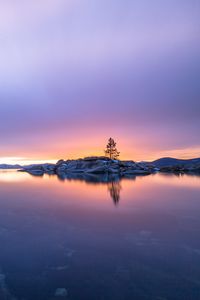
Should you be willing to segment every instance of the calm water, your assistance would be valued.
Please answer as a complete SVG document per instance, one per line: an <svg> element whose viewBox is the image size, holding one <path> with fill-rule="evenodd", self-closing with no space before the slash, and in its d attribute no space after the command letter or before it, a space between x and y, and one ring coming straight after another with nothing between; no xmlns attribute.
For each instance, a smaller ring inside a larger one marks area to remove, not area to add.
<svg viewBox="0 0 200 300"><path fill-rule="evenodd" d="M30 175L13 171L0 171L0 300L44 300L59 299L82 300L122 300L131 299L141 300L193 300L200 299L200 177L188 176L161 175L157 174L118 182L104 183L92 183L79 180L60 180L55 176L34 177Z"/></svg>

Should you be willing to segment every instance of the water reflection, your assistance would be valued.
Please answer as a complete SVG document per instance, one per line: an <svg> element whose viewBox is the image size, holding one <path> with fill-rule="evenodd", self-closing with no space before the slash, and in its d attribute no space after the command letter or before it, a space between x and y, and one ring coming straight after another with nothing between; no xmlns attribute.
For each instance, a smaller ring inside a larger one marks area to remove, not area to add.
<svg viewBox="0 0 200 300"><path fill-rule="evenodd" d="M84 173L70 173L66 174L62 174L58 175L58 177L61 181L66 180L80 180L84 181L88 183L106 183L119 181L122 178L118 175L114 174L108 174L106 173L102 174Z"/></svg>
<svg viewBox="0 0 200 300"><path fill-rule="evenodd" d="M120 198L120 192L122 187L121 186L120 182L119 181L113 182L115 181L108 183L108 190L110 193L111 198L112 196L113 202L116 206L119 202Z"/></svg>
<svg viewBox="0 0 200 300"><path fill-rule="evenodd" d="M20 173L9 171L0 174L0 300L14 300L54 300L59 299L58 292L63 292L62 299L71 300L103 300L128 300L132 299L143 300L151 300L166 299L181 300L185 299L200 300L200 242L199 238L200 226L200 203L199 199L200 185L200 177L192 176L178 176L159 174L120 179L116 177L82 176L75 175L64 178L46 175L42 177L32 176L26 173ZM113 204L118 205L117 209Z"/></svg>
<svg viewBox="0 0 200 300"><path fill-rule="evenodd" d="M13 169L9 170L4 169L0 170L0 182L19 182L24 181L28 179L30 180L30 175L28 173L22 172L24 173L18 172L16 171L18 170Z"/></svg>
<svg viewBox="0 0 200 300"><path fill-rule="evenodd" d="M73 173L71 174L64 174L58 177L61 181L68 180L74 180L83 181L89 184L103 184L107 185L108 190L113 201L114 205L118 205L120 198L120 192L122 188L120 182L122 178L119 176L115 174L84 174L78 173L80 174ZM130 179L134 180L136 176L132 176Z"/></svg>
<svg viewBox="0 0 200 300"><path fill-rule="evenodd" d="M62 183L67 189L74 190L85 196L89 193L95 195L97 189L99 196L104 197L107 188L107 190L115 206L119 204L122 190L123 188L123 193L131 193L136 199L144 196L145 192L144 185L147 191L147 185L152 186L153 183L157 185L158 189L161 185L168 186L174 186L194 189L200 189L200 176L195 174L178 174L166 173L154 174L146 176L127 176L122 178L115 174L90 174L78 173L64 174L59 176L55 175L41 175L43 176L32 175L25 172L17 172L17 170L0 170L0 183L8 184L11 183L18 185L24 182L26 186L36 184L44 184L49 190L53 185L58 187L59 192L66 193L58 183Z"/></svg>

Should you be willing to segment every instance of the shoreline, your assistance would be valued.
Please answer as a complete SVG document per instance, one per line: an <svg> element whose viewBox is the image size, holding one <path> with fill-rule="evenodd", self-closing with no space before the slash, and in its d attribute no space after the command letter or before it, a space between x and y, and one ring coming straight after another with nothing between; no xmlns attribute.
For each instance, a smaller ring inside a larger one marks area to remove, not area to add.
<svg viewBox="0 0 200 300"><path fill-rule="evenodd" d="M41 176L45 174L54 175L54 174L62 177L68 174L84 175L114 175L120 177L132 176L139 175L149 175L157 172L166 173L174 173L178 174L191 173L200 174L200 159L195 159L190 162L190 160L185 160L185 163L180 163L180 160L175 161L169 165L172 159L168 158L164 158L151 163L149 162L140 162L117 160L110 159L106 157L87 157L82 159L69 160L65 160L61 159L57 163L53 164L52 163L36 164L21 167L18 171L23 172L27 172L33 175L37 176Z"/></svg>

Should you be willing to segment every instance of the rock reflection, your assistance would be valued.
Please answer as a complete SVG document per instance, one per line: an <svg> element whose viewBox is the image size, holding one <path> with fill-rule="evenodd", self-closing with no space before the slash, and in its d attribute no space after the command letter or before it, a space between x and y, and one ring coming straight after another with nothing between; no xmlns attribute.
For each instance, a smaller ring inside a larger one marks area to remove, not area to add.
<svg viewBox="0 0 200 300"><path fill-rule="evenodd" d="M95 184L96 183L103 183L101 184L107 183L116 182L121 180L121 177L119 175L111 174L106 173L104 174L80 173L68 173L66 174L58 175L59 180L63 181L66 180L79 180L84 181L87 183Z"/></svg>
<svg viewBox="0 0 200 300"><path fill-rule="evenodd" d="M63 181L66 180L77 180L86 182L86 183L95 185L96 184L106 184L109 192L114 204L116 205L119 203L120 197L120 192L122 188L120 182L122 178L119 176L115 174L90 174L76 173L73 173L69 174L63 174L62 176L58 176L59 180ZM131 179L135 179L135 176L131 178Z"/></svg>
<svg viewBox="0 0 200 300"><path fill-rule="evenodd" d="M54 177L58 178L58 180L63 182L66 181L80 181L84 182L89 185L102 185L107 186L108 191L113 201L114 205L118 206L120 199L120 193L122 188L121 184L121 180L123 179L127 179L133 181L135 180L137 176L128 174L126 175L121 176L117 174L109 173L99 174L74 172L65 174L65 173L55 175L55 174L51 175L47 175L47 174L41 176L40 174L36 173L29 172L29 176L36 177ZM138 176L142 176L143 175L138 175Z"/></svg>

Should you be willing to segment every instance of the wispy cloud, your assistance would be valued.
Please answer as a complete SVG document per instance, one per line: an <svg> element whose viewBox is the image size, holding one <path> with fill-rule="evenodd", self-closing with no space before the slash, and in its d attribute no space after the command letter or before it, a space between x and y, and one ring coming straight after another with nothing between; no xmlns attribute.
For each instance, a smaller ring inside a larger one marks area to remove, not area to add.
<svg viewBox="0 0 200 300"><path fill-rule="evenodd" d="M174 149L199 147L198 130L200 126L200 89L198 80L200 72L200 48L199 33L200 23L199 4L194 0L184 0L161 2L157 0L149 1L120 1L54 0L19 1L9 0L0 3L0 116L1 156L30 156L34 154L36 158L47 155L50 159L61 155L74 156L74 153L86 153L101 150L107 136L114 135L122 144L122 152L134 160L135 156L146 159L157 150L169 153ZM93 139L96 144L90 152L89 144Z"/></svg>

